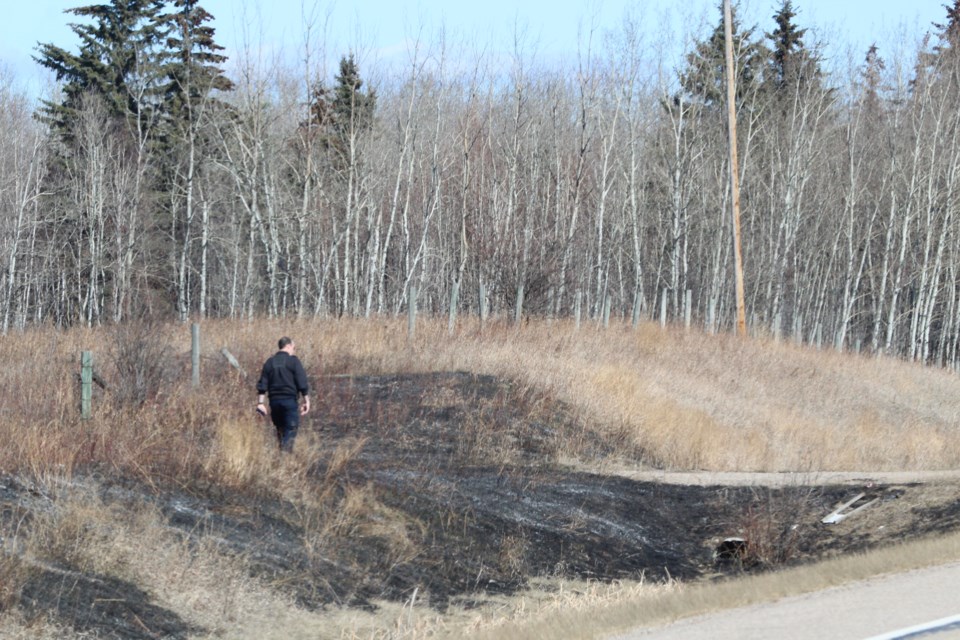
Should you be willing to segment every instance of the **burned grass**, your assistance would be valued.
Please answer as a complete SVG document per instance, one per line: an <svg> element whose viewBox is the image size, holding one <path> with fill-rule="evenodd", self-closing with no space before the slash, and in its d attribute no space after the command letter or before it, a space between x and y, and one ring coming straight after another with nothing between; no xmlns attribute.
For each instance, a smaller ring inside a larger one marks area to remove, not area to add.
<svg viewBox="0 0 960 640"><path fill-rule="evenodd" d="M27 617L106 637L190 637L212 633L203 616L183 614L134 557L135 531L156 527L181 555L213 554L234 561L258 587L307 611L349 607L373 610L383 601L427 603L440 613L452 605L478 607L494 597L516 593L543 579L600 581L694 582L789 566L960 529L960 502L951 488L921 485L738 487L669 485L602 473L606 459L642 463L644 452L601 441L579 413L544 394L490 377L461 373L414 374L327 378L318 386L315 410L304 423L296 456L284 458L271 454L274 474L227 487L204 478L154 481L96 466L75 470L68 493L7 476L0 485L8 573L18 588L4 590L5 605ZM860 490L878 499L874 507L847 521L827 527L819 519ZM743 541L724 554L722 542L729 537ZM560 458L573 455L579 460L576 471ZM89 510L106 514L99 523ZM248 429L267 429L250 421Z"/></svg>

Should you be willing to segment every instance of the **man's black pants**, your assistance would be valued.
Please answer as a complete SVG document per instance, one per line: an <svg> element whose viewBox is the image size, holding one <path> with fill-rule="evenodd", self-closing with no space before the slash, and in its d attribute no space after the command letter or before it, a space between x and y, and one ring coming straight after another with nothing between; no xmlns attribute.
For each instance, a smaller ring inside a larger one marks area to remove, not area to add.
<svg viewBox="0 0 960 640"><path fill-rule="evenodd" d="M270 403L271 419L276 428L279 446L282 451L292 452L295 438L298 430L300 414L297 398L286 397L274 398L270 397Z"/></svg>

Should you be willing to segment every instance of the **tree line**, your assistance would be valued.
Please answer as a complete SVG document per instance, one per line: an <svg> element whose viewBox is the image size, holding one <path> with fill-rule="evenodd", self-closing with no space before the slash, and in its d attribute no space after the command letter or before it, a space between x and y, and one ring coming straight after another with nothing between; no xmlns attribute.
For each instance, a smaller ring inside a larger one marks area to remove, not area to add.
<svg viewBox="0 0 960 640"><path fill-rule="evenodd" d="M674 321L689 318L710 331L726 330L735 320L721 19L693 45L676 70L669 71L630 16L580 51L575 64L543 65L519 43L508 60L456 54L444 37L412 47L405 71L367 83L355 54L344 55L330 78L318 57L304 56L298 69L262 68L253 54L234 61L230 78L208 14L197 0L115 0L70 10L87 21L73 27L81 42L76 52L43 43L34 57L59 80L59 94L38 104L0 80L0 321L3 332L46 321L60 326L124 321L148 313L179 318L398 314L415 285L420 309L442 315L454 310L553 317L574 315ZM918 51L888 60L875 46L843 73L825 71L821 44L809 42L792 0L780 0L769 33L734 20L744 264L748 321L752 331L819 345L889 354L950 367L960 364L960 107L960 0L954 1Z"/></svg>

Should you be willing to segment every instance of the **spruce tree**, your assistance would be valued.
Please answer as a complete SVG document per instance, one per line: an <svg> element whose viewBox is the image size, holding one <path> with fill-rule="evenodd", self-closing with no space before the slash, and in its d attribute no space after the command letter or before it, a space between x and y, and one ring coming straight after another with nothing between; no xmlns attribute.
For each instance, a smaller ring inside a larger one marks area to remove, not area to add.
<svg viewBox="0 0 960 640"><path fill-rule="evenodd" d="M771 42L769 66L766 82L774 93L799 87L809 82L823 83L823 75L818 54L807 47L803 40L807 30L799 28L795 21L797 14L794 9L792 0L783 0L780 8L773 17L777 26L772 32L765 35Z"/></svg>
<svg viewBox="0 0 960 640"><path fill-rule="evenodd" d="M192 306L191 279L197 257L193 255L191 239L195 233L196 203L202 192L198 187L203 178L208 159L218 150L211 134L217 113L228 106L219 100L217 94L232 89L233 84L224 74L221 66L226 60L221 46L214 39L215 29L208 24L213 18L196 0L173 0L173 11L161 17L167 36L163 53L165 78L163 114L157 148L160 155L160 187L167 197L163 200L168 210L166 236L173 239L172 254L176 272L176 307L181 320L186 318Z"/></svg>
<svg viewBox="0 0 960 640"><path fill-rule="evenodd" d="M335 77L335 86L331 89L319 83L314 87L311 98L310 115L310 128L317 130L323 145L334 154L334 164L341 164L337 157L343 157L351 140L372 126L377 99L375 91L362 89L364 84L352 53L340 59L339 72Z"/></svg>
<svg viewBox="0 0 960 640"><path fill-rule="evenodd" d="M90 145L89 111L96 106L109 135L95 141L110 149L117 173L132 165L137 173L129 203L134 209L149 201L164 205L143 216L144 227L159 233L139 237L139 251L170 254L176 267L175 277L166 280L176 282L178 295L185 290L184 274L191 273L190 236L204 165L214 147L208 125L215 105L211 96L232 86L222 72L222 48L216 44L210 16L196 0L110 0L106 3L69 9L68 13L90 21L70 26L81 40L77 53L52 44L39 45L36 61L54 71L62 86L61 100L44 102L37 116L48 122L61 141L61 172L51 172L50 180L62 179L68 185L86 170ZM85 202L69 202L73 188L53 189L67 200L63 209L82 220L89 215ZM106 218L97 212L94 222L101 225Z"/></svg>
<svg viewBox="0 0 960 640"><path fill-rule="evenodd" d="M162 54L162 68L164 79L162 94L162 115L157 136L156 147L164 159L163 164L176 163L175 156L187 146L195 150L198 142L206 142L200 134L204 120L209 121L215 111L228 107L218 99L218 93L232 90L233 84L225 75L221 65L228 59L222 54L223 48L214 39L215 29L207 23L214 18L195 0L173 0L174 11L160 16L166 35L165 48ZM169 174L170 167L166 166L163 171Z"/></svg>
<svg viewBox="0 0 960 640"><path fill-rule="evenodd" d="M954 0L952 4L947 4L943 6L947 13L947 19L945 23L934 23L934 27L938 30L938 36L943 44L935 48L935 51L942 52L948 50L956 50L960 45L960 0Z"/></svg>
<svg viewBox="0 0 960 640"><path fill-rule="evenodd" d="M948 76L952 73L960 76L958 57L960 50L960 0L954 0L952 4L942 5L946 12L946 21L942 23L932 23L936 33L928 33L923 44L923 48L917 58L915 76L910 82L912 91ZM926 50L934 36L939 43Z"/></svg>
<svg viewBox="0 0 960 640"><path fill-rule="evenodd" d="M685 70L680 73L680 84L685 94L704 106L716 109L723 109L726 101L725 69L726 65L725 46L725 30L721 3L720 8L720 19L708 39L697 42L693 51L687 54ZM733 5L731 12L734 56L737 73L736 84L736 99L739 104L751 91L755 83L761 79L766 51L762 43L755 38L755 27L744 29L738 18L737 6Z"/></svg>
<svg viewBox="0 0 960 640"><path fill-rule="evenodd" d="M164 29L158 18L163 7L163 0L110 0L109 3L67 9L67 13L91 20L92 24L71 24L71 28L81 41L78 53L73 53L51 43L40 44L35 60L55 73L56 79L62 83L63 99L59 102L44 100L38 114L66 141L71 141L73 127L86 94L94 94L104 101L113 120L136 119L142 122L154 120L161 99L162 73L158 57L158 49L163 44Z"/></svg>
<svg viewBox="0 0 960 640"><path fill-rule="evenodd" d="M883 105L880 93L882 82L882 75L885 68L885 61L880 57L877 45L873 44L868 50L863 66L860 71L863 84L862 102L867 113L876 117L881 114Z"/></svg>
<svg viewBox="0 0 960 640"><path fill-rule="evenodd" d="M176 122L188 118L186 111L194 108L214 91L230 91L234 84L225 76L221 65L228 59L222 54L223 48L214 39L215 29L207 23L214 18L195 0L174 0L175 11L164 15L161 19L165 26L167 35L163 69L166 82L164 88L164 105L169 118Z"/></svg>
<svg viewBox="0 0 960 640"><path fill-rule="evenodd" d="M336 84L332 105L334 117L333 121L336 131L342 136L357 131L362 131L368 129L372 123L376 102L375 91L362 91L363 81L360 77L358 68L352 53L340 60L339 73L335 78Z"/></svg>

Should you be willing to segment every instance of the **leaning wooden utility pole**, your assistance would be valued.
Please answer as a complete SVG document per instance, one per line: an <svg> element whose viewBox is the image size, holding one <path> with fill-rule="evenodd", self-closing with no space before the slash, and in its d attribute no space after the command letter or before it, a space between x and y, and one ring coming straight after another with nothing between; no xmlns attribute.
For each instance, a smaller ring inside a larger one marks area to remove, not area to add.
<svg viewBox="0 0 960 640"><path fill-rule="evenodd" d="M746 336L746 323L740 225L740 194L738 178L738 166L736 125L735 74L733 52L732 19L731 0L724 0L724 17L728 114L728 127L730 166L735 266L735 283L737 314L737 331L739 336Z"/></svg>

